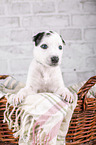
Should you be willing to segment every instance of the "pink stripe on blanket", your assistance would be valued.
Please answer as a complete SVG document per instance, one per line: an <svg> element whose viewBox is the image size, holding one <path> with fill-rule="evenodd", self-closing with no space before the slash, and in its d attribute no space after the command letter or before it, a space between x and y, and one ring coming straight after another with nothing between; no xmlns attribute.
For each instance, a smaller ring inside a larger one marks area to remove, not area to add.
<svg viewBox="0 0 96 145"><path fill-rule="evenodd" d="M35 129L37 125L40 125L40 129L41 127L41 126L45 124L48 119L54 114L61 110L62 110L62 108L67 106L67 104L61 101L59 102L58 103L53 105L44 115L41 115L34 125L33 128L33 145L35 144ZM55 134L57 135L57 131ZM60 105L60 106L59 107L59 105ZM61 121L60 120L60 122L61 122Z"/></svg>
<svg viewBox="0 0 96 145"><path fill-rule="evenodd" d="M57 111L62 110L62 108L67 106L67 104L63 102L62 104L62 101L58 102L58 104L55 104L44 114L40 116L39 119L36 122L38 122L41 127L48 119L50 116L52 116L52 114L55 114ZM61 105L60 107L59 105ZM58 105L58 104L60 104ZM46 115L47 114L47 115Z"/></svg>
<svg viewBox="0 0 96 145"><path fill-rule="evenodd" d="M63 119L62 117L62 120L61 120L52 128L48 134L49 138L47 142L51 141L55 136L56 138L56 134L57 135L61 124Z"/></svg>

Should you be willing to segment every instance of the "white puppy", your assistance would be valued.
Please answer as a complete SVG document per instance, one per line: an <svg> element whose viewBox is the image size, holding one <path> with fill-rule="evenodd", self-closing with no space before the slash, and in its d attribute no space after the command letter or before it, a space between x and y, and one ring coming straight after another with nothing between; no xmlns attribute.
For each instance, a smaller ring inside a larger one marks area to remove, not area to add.
<svg viewBox="0 0 96 145"><path fill-rule="evenodd" d="M61 96L64 101L65 98L65 101L72 102L73 100L73 96L69 90L64 86L63 80L59 65L61 64L61 62L63 51L64 40L55 32L49 31L45 31L47 32L38 33L35 37L34 35L33 40L35 43L33 53L34 54L33 57L34 57L29 68L27 80L26 85L26 87L20 90L17 94L15 99L15 103L21 102L26 96L36 93L46 92L50 92L55 93Z"/></svg>

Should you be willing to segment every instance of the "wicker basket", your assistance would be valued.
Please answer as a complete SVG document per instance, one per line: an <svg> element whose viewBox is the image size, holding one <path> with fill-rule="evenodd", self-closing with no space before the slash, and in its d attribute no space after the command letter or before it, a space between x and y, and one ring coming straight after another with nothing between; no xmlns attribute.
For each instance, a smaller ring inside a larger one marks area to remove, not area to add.
<svg viewBox="0 0 96 145"><path fill-rule="evenodd" d="M86 95L88 91L96 82L96 76L95 76L91 78L90 78L79 91L78 94L79 100L78 98L78 103L77 107L76 107L73 115L71 120L69 130L66 137L67 145L78 145L87 143L87 145L95 145L96 143L96 98L86 98ZM12 130L9 130L7 124L8 123L3 123L3 113L5 109L6 105L6 101L7 101L4 96L1 100L0 98L0 144L3 145L16 145L18 141L18 137L17 139L13 137L13 133ZM0 76L0 79L4 79L9 76L3 75L5 76Z"/></svg>
<svg viewBox="0 0 96 145"><path fill-rule="evenodd" d="M67 143L67 145L69 145L74 144L72 145L78 144L76 145L80 144L87 143L87 145L96 145L96 115L96 98L87 98L86 95L88 91L91 87L95 85L96 81L96 76L95 76L91 78L90 78L83 86L79 91L77 94L78 94L78 106L75 108L74 113L72 117L68 133L66 138L67 142L71 142L72 143Z"/></svg>

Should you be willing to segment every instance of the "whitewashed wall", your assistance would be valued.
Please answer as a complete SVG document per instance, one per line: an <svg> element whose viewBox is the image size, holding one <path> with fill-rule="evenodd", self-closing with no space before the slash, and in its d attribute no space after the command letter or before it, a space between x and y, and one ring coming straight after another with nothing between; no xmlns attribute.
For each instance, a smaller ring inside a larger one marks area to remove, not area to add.
<svg viewBox="0 0 96 145"><path fill-rule="evenodd" d="M64 50L63 60L62 67L62 71L66 85L69 85L85 80L94 75L96 75L96 0L0 0L0 74L9 74L13 76L20 81L25 82L27 74L28 67L32 58L32 49L33 47L32 36L38 32L46 30L54 30L61 34L64 39L66 43L66 46Z"/></svg>

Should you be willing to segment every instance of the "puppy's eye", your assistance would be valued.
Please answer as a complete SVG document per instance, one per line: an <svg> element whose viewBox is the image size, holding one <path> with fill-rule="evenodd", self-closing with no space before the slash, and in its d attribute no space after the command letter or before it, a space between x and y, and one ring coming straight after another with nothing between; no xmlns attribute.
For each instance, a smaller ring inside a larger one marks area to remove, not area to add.
<svg viewBox="0 0 96 145"><path fill-rule="evenodd" d="M59 49L62 50L62 46L60 44Z"/></svg>
<svg viewBox="0 0 96 145"><path fill-rule="evenodd" d="M48 47L46 44L42 44L40 47L44 49L47 49Z"/></svg>

